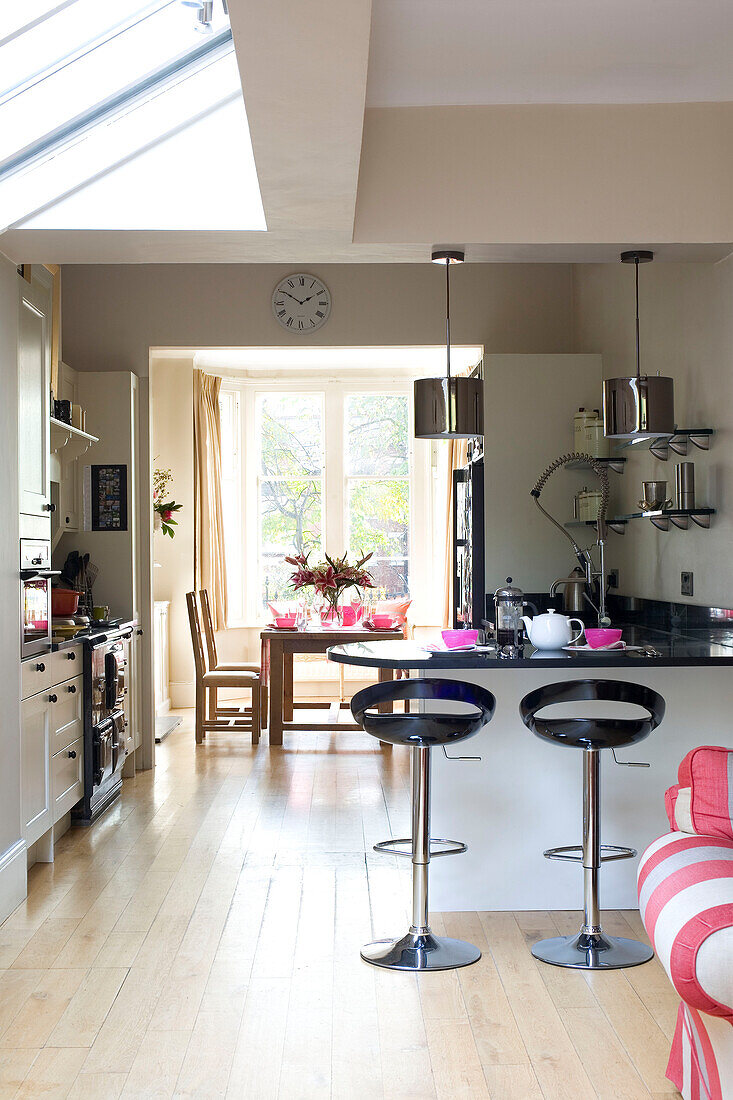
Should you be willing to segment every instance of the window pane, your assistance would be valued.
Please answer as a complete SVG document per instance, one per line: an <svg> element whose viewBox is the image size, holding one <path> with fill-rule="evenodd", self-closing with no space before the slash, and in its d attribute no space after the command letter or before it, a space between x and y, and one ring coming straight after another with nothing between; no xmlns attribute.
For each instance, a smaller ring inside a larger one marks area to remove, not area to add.
<svg viewBox="0 0 733 1100"><path fill-rule="evenodd" d="M318 556L321 548L322 514L322 489L320 479L301 479L273 480L263 479L260 483L259 513L260 517L260 546L259 550L261 595L263 603L275 598L295 599L294 593L287 583L292 567L283 561L285 556L314 550Z"/></svg>
<svg viewBox="0 0 733 1100"><path fill-rule="evenodd" d="M348 511L349 545L352 553L373 552L375 558L407 558L409 554L409 482L405 480L389 480L379 481L351 479L348 484Z"/></svg>
<svg viewBox="0 0 733 1100"><path fill-rule="evenodd" d="M408 395L362 394L347 395L345 402L345 442L347 475L386 476L407 475L409 463L408 438Z"/></svg>
<svg viewBox="0 0 733 1100"><path fill-rule="evenodd" d="M297 477L301 475L321 477L323 462L322 420L323 416L322 399L320 395L294 394L266 394L258 398L258 414L260 449L260 472L267 477Z"/></svg>

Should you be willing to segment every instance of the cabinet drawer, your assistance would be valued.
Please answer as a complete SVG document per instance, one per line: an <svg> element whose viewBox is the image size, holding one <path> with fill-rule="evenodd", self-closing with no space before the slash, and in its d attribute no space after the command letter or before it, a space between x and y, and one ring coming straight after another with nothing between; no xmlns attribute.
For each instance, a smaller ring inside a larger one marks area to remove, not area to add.
<svg viewBox="0 0 733 1100"><path fill-rule="evenodd" d="M57 821L75 805L83 795L83 740L80 738L52 757L53 823Z"/></svg>
<svg viewBox="0 0 733 1100"><path fill-rule="evenodd" d="M54 755L78 739L83 737L83 679L81 675L59 684L53 685L49 691L49 702L51 725L51 753Z"/></svg>
<svg viewBox="0 0 733 1100"><path fill-rule="evenodd" d="M21 670L22 698L25 699L46 689L54 682L54 675L52 659L56 654L48 653L39 656L35 656L21 662Z"/></svg>
<svg viewBox="0 0 733 1100"><path fill-rule="evenodd" d="M50 751L50 735L49 706L46 692L41 692L24 701L21 706L21 803L23 823L23 834L28 846L36 842L51 826L51 787L49 771Z"/></svg>
<svg viewBox="0 0 733 1100"><path fill-rule="evenodd" d="M51 656L51 665L53 672L51 683L57 684L74 676L81 676L83 663L82 656L82 645L79 644L69 648L53 652Z"/></svg>

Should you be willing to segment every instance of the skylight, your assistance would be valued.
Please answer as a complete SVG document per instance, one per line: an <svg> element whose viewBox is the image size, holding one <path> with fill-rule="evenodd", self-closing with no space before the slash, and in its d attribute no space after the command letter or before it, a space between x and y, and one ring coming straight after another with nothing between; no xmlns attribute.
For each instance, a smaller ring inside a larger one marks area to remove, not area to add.
<svg viewBox="0 0 733 1100"><path fill-rule="evenodd" d="M221 4L192 0L68 0L51 4L40 0L23 5L28 22L20 28L0 14L0 230L19 225L50 228L266 229L229 23ZM229 201L162 203L154 200L188 189L180 174L182 161L192 170L220 180L222 173L237 172L237 187L222 188ZM156 208L164 216L153 224L150 212Z"/></svg>

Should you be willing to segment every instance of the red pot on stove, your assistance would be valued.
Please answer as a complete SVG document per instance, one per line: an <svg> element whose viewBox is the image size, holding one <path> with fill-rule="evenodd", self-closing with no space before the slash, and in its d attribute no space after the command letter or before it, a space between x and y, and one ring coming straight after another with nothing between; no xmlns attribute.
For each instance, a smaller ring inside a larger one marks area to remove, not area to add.
<svg viewBox="0 0 733 1100"><path fill-rule="evenodd" d="M77 613L80 594L77 591L58 588L52 588L52 615L58 617L68 617Z"/></svg>

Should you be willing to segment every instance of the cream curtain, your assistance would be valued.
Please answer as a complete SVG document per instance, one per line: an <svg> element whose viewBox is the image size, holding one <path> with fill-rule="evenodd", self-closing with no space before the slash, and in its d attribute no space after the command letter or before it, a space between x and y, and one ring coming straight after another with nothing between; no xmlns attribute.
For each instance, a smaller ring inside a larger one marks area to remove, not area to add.
<svg viewBox="0 0 733 1100"><path fill-rule="evenodd" d="M219 401L221 379L206 374L199 370L194 370L194 492L196 519L195 528L195 551L194 572L196 589L205 588L209 594L213 626L215 630L225 629L227 619L227 595L223 517L221 490L221 427Z"/></svg>
<svg viewBox="0 0 733 1100"><path fill-rule="evenodd" d="M453 614L453 541L452 518L454 498L453 471L466 465L467 461L467 439L451 439L447 441L448 450L446 505L446 536L445 545L443 622L445 627L451 627Z"/></svg>

